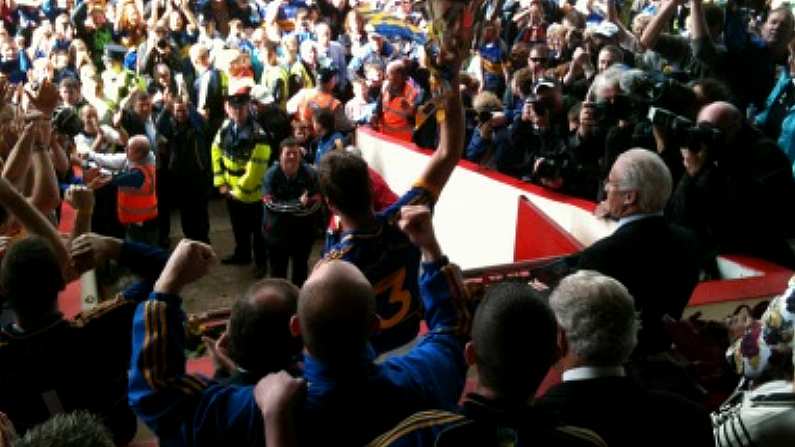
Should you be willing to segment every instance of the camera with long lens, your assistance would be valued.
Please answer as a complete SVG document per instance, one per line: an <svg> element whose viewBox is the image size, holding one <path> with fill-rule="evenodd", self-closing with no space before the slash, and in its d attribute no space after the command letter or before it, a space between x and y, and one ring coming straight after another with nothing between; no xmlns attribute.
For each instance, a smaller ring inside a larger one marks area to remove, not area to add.
<svg viewBox="0 0 795 447"><path fill-rule="evenodd" d="M75 110L70 107L62 107L55 110L52 117L52 125L55 132L73 138L84 129L82 121Z"/></svg>
<svg viewBox="0 0 795 447"><path fill-rule="evenodd" d="M480 125L484 124L491 120L493 118L494 112L493 112L489 110L484 110L477 113L475 117L477 124Z"/></svg>
<svg viewBox="0 0 795 447"><path fill-rule="evenodd" d="M680 147L685 147L694 152L699 152L705 147L714 147L720 143L722 136L721 131L707 123L695 123L689 119L662 108L652 106L649 109L648 118L652 124L662 131L671 144Z"/></svg>
<svg viewBox="0 0 795 447"><path fill-rule="evenodd" d="M547 112L547 108L543 101L538 96L532 95L525 100L525 104L531 107L534 112L537 116L542 116Z"/></svg>

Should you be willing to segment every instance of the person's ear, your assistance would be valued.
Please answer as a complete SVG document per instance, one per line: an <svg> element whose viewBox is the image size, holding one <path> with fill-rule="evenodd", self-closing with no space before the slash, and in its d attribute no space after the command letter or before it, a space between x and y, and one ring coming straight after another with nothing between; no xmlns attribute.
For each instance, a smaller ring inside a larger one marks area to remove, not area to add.
<svg viewBox="0 0 795 447"><path fill-rule="evenodd" d="M300 337L301 335L301 328L300 321L297 315L293 315L290 319L289 324L289 328L290 334L294 337Z"/></svg>
<svg viewBox="0 0 795 447"><path fill-rule="evenodd" d="M475 347L472 341L466 343L464 350L464 354L465 360L468 366L474 366L476 363L476 358Z"/></svg>
<svg viewBox="0 0 795 447"><path fill-rule="evenodd" d="M623 204L628 206L631 205L637 204L638 192L633 190L634 191L626 191L624 194L624 199Z"/></svg>

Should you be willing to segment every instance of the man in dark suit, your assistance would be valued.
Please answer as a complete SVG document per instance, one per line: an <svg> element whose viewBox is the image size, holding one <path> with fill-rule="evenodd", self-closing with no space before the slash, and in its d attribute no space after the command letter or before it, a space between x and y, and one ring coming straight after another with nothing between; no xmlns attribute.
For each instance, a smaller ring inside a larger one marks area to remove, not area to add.
<svg viewBox="0 0 795 447"><path fill-rule="evenodd" d="M547 393L536 401L535 407L556 417L563 423L595 431L610 446L714 446L710 417L703 408L677 395L645 389L626 376L623 366L636 346L638 323L632 297L624 286L614 279L587 269L564 278L550 296L550 304L558 323L559 330L558 341L562 357L557 366L563 370L562 383L550 388Z"/></svg>
<svg viewBox="0 0 795 447"><path fill-rule="evenodd" d="M664 329L663 316L668 315L674 319L679 319L699 279L703 255L694 235L687 230L668 224L661 214L672 192L671 174L663 161L656 153L643 149L633 149L622 154L613 165L605 183L606 199L600 206L606 208L607 214L618 221L618 227L612 235L597 242L577 255L576 268L593 270L615 278L628 288L642 321L635 358L667 351L671 342Z"/></svg>

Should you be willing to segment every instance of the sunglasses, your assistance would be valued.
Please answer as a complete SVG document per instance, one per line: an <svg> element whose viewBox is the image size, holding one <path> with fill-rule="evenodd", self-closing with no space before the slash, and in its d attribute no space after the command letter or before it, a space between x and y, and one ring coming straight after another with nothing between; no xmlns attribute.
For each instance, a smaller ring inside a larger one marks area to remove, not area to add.
<svg viewBox="0 0 795 447"><path fill-rule="evenodd" d="M535 63L543 63L547 62L548 58L542 57L530 57L529 60Z"/></svg>

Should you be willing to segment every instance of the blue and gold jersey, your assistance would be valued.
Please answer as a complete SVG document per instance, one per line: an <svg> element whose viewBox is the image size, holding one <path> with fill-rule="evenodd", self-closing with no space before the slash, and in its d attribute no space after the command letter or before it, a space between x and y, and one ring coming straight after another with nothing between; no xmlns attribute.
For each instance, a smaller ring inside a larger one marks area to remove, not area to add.
<svg viewBox="0 0 795 447"><path fill-rule="evenodd" d="M331 235L327 237L324 253L324 259L341 259L352 263L358 267L372 284L376 294L376 311L381 320L380 331L372 337L371 342L376 352L381 353L404 345L416 337L422 317L418 286L418 272L421 256L419 250L397 226L397 221L401 207L407 205L430 205L434 202L432 193L421 187L414 187L406 193L390 206L376 214L377 225L370 229L345 232L336 237Z"/></svg>

